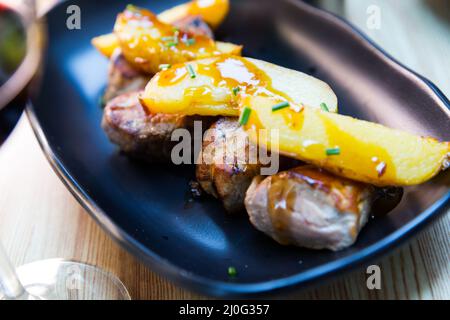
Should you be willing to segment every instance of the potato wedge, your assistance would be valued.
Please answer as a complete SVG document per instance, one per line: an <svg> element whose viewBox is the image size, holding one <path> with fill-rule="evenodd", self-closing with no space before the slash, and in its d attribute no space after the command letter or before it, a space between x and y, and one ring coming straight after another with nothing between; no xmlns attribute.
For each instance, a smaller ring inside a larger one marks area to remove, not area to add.
<svg viewBox="0 0 450 320"><path fill-rule="evenodd" d="M319 108L322 103L326 104L331 112L337 112L337 97L327 84L317 79L300 72L288 69L255 59L228 56L205 59L174 66L167 70L161 72L151 79L141 97L141 101L151 112L174 113L191 115L196 114L208 116L222 115L227 116L239 116L238 101L242 95L263 92L283 97L288 101L298 104L302 103L310 106ZM190 70L194 73L195 77L190 74Z"/></svg>
<svg viewBox="0 0 450 320"><path fill-rule="evenodd" d="M402 186L420 184L435 176L439 171L449 166L450 152L450 142L441 143L434 139L421 137L373 123L308 107L299 112L286 108L282 110L272 111L272 107L278 101L267 97L257 96L248 96L240 102L251 109L245 128L248 132L252 140L271 149L278 148L280 153L311 163L345 177L379 186ZM277 130L279 139L270 140L270 135L258 129Z"/></svg>
<svg viewBox="0 0 450 320"><path fill-rule="evenodd" d="M175 21L180 20L188 16L197 15L214 29L218 27L222 22L225 18L229 11L229 0L195 0L174 7L163 12L158 15L159 20L166 23L170 24Z"/></svg>
<svg viewBox="0 0 450 320"><path fill-rule="evenodd" d="M194 35L178 30L171 25L160 22L154 14L147 10L128 6L126 10L118 15L114 28L114 32L119 41L122 52L127 61L139 70L144 72L153 74L158 72L160 65L182 63L188 61L227 54L240 55L242 47L236 45L217 42L204 35Z"/></svg>
<svg viewBox="0 0 450 320"><path fill-rule="evenodd" d="M193 15L198 15L213 28L215 28L220 24L227 14L229 9L229 0L217 0L199 1L197 0L182 4L162 12L157 16L159 20L167 24L173 24L186 18ZM114 33L108 33L110 34L101 35L92 39L92 43L97 50L106 57L110 58L115 49L119 47L119 41Z"/></svg>
<svg viewBox="0 0 450 320"><path fill-rule="evenodd" d="M120 46L118 39L114 33L109 33L111 34L107 34L96 37L93 38L91 42L94 47L102 54L107 57L110 58L115 50Z"/></svg>

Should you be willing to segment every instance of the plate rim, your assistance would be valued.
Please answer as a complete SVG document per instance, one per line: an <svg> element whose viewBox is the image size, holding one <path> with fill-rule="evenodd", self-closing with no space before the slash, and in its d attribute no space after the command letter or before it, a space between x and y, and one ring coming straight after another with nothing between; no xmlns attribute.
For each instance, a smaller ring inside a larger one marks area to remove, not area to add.
<svg viewBox="0 0 450 320"><path fill-rule="evenodd" d="M165 278L187 289L209 295L223 297L245 297L277 294L284 290L303 289L321 279L327 279L352 270L387 253L398 247L439 217L450 207L450 190L436 202L409 222L388 236L361 250L348 256L290 276L272 280L243 284L215 280L202 276L196 275L168 261L140 243L111 220L106 212L101 209L84 191L53 151L37 118L36 112L30 100L25 110L27 117L40 146L47 160L56 174L78 202L102 229L123 248L135 256L153 271L161 275ZM431 81L402 64L386 52L359 29L346 20L326 10L318 8L299 0L288 0L328 19L334 23L347 28L353 33L361 44L376 51L384 62L393 64L400 68L403 72L424 84L443 104L450 113L450 102L440 89Z"/></svg>

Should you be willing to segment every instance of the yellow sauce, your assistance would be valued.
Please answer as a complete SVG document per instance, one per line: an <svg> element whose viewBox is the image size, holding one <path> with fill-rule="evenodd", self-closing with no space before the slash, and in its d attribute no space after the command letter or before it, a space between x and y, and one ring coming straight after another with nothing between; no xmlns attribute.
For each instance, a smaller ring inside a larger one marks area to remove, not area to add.
<svg viewBox="0 0 450 320"><path fill-rule="evenodd" d="M383 178L392 181L396 179L396 168L388 151L374 143L366 142L364 137L356 137L337 126L331 118L332 114L321 111L309 109L297 112L291 108L287 108L271 112L273 115L272 121L282 121L282 125L291 130L300 133L298 142L294 147L289 150L283 150L293 153L293 155L289 155L281 150L282 154L298 158L308 162L313 158L316 165L325 167L330 169L337 174L343 174L337 169L363 173L372 180ZM256 132L261 129L266 129L265 124L258 117L257 112L252 112L247 122L244 127L248 132L253 141L257 138L258 143L273 148L271 137L266 137L261 133ZM304 138L301 134L305 121L309 123L317 122L317 140ZM263 101L264 105L260 104L258 106L263 109L258 112L265 112L265 108L270 108L270 102ZM259 102L246 102L253 97L247 97L242 100L242 105L251 105ZM337 149L337 154L326 154L328 149ZM288 130L283 129L286 135L294 136L294 134L290 134Z"/></svg>
<svg viewBox="0 0 450 320"><path fill-rule="evenodd" d="M244 58L235 56L224 55L207 62L196 62L190 64L197 77L205 76L210 79L212 88L223 88L226 92L227 96L231 97L231 102L232 106L237 106L239 99L247 95L257 95L270 96L281 101L291 101L291 98L285 94L273 88L271 79L266 73ZM158 86L165 87L174 85L185 79L189 75L185 64L177 64L169 69L161 72L157 75ZM197 92L198 96L194 97L203 100L202 96L205 94L211 94L204 87L200 90L196 90L197 86L185 88L185 95L188 91L191 97L193 92ZM212 105L215 101L210 101Z"/></svg>
<svg viewBox="0 0 450 320"><path fill-rule="evenodd" d="M183 67L184 68L171 68L167 70L160 73L159 74L159 84L163 84L164 86L168 86L175 85L179 83L184 80L188 73L187 69Z"/></svg>
<svg viewBox="0 0 450 320"><path fill-rule="evenodd" d="M159 21L156 15L147 10L143 9L136 10L128 9L118 15L114 29L114 31L119 40L123 52L128 61L141 69L150 73L156 72L159 64L166 63L179 63L196 59L220 55L222 53L217 50L216 43L211 39L203 35L195 35L181 31L168 24ZM159 61L163 57L165 61Z"/></svg>

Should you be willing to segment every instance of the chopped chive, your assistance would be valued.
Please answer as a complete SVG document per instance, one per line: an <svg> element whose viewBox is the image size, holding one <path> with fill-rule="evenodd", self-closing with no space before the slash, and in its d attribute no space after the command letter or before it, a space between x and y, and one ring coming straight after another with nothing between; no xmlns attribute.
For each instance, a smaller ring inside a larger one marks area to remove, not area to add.
<svg viewBox="0 0 450 320"><path fill-rule="evenodd" d="M195 43L195 39L193 38L189 38L191 39L188 39L184 42L189 46L194 45Z"/></svg>
<svg viewBox="0 0 450 320"><path fill-rule="evenodd" d="M196 74L194 70L190 64L189 64L187 65L186 66L188 73L189 71L190 77L193 78L191 79L196 78Z"/></svg>
<svg viewBox="0 0 450 320"><path fill-rule="evenodd" d="M240 125L244 125L247 124L248 121L250 116L251 110L249 107L244 107L240 117L239 119L239 123Z"/></svg>
<svg viewBox="0 0 450 320"><path fill-rule="evenodd" d="M232 91L234 95L234 96L238 96L237 95L240 90L240 87L236 87L232 89Z"/></svg>
<svg viewBox="0 0 450 320"><path fill-rule="evenodd" d="M162 37L164 38L160 38L164 41L171 41L167 43L166 44L167 47L172 47L178 45L178 38L176 37ZM164 40L164 39L168 39L169 40Z"/></svg>
<svg viewBox="0 0 450 320"><path fill-rule="evenodd" d="M160 70L165 70L170 68L171 66L171 64L160 64L159 67Z"/></svg>
<svg viewBox="0 0 450 320"><path fill-rule="evenodd" d="M329 109L326 103L321 103L320 106L323 111L329 112Z"/></svg>
<svg viewBox="0 0 450 320"><path fill-rule="evenodd" d="M340 155L341 151L339 147L335 147L337 148L332 148L326 149L326 154L329 155Z"/></svg>
<svg viewBox="0 0 450 320"><path fill-rule="evenodd" d="M164 44L168 47L172 47L178 45L178 37L174 36L164 36L166 37L161 37L161 40L167 43Z"/></svg>
<svg viewBox="0 0 450 320"><path fill-rule="evenodd" d="M231 277L236 277L237 275L237 271L235 267L231 266L229 266L227 272L228 270L228 275Z"/></svg>
<svg viewBox="0 0 450 320"><path fill-rule="evenodd" d="M279 103L273 106L272 107L272 112L276 111L289 107L289 102L285 101L280 103Z"/></svg>
<svg viewBox="0 0 450 320"><path fill-rule="evenodd" d="M164 41L171 41L175 42L175 37L173 36L164 36L166 37L161 37L161 40Z"/></svg>

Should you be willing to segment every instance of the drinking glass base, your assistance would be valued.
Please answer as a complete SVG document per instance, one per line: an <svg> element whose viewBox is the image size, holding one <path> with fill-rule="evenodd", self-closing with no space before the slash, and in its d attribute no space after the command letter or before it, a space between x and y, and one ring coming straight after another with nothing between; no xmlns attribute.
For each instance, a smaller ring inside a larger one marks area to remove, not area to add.
<svg viewBox="0 0 450 320"><path fill-rule="evenodd" d="M60 259L50 259L31 263L18 267L16 271L21 283L27 291L24 295L15 299L30 300L131 300L129 293L123 284L117 277L112 274L94 266L72 261ZM0 300L5 298L0 296Z"/></svg>

